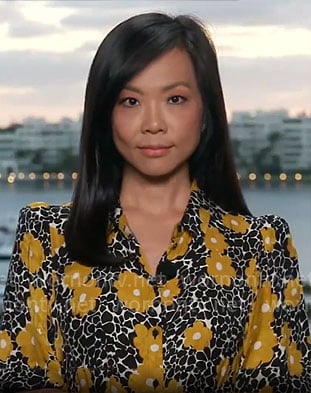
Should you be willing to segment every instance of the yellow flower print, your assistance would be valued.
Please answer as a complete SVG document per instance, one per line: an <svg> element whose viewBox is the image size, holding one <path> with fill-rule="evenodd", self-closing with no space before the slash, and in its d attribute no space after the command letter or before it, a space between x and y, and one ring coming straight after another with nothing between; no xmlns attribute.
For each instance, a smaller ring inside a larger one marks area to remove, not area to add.
<svg viewBox="0 0 311 393"><path fill-rule="evenodd" d="M169 260L173 260L178 258L179 257L183 257L186 253L192 240L192 238L189 232L187 231L182 231L175 237L173 237L173 241L171 246L169 250L168 249L167 257Z"/></svg>
<svg viewBox="0 0 311 393"><path fill-rule="evenodd" d="M301 363L302 357L302 353L297 348L297 344L293 341L289 346L287 350L287 357L289 373L292 376L297 376L297 377L301 376L301 375L303 371L303 367Z"/></svg>
<svg viewBox="0 0 311 393"><path fill-rule="evenodd" d="M287 321L282 327L281 331L281 335L282 337L280 341L281 346L288 347L290 342L292 331L289 327Z"/></svg>
<svg viewBox="0 0 311 393"><path fill-rule="evenodd" d="M217 228L212 227L208 227L206 230L205 235L205 243L208 248L213 251L216 251L221 254L222 253L227 249L228 245L225 240L225 237L221 234Z"/></svg>
<svg viewBox="0 0 311 393"><path fill-rule="evenodd" d="M114 285L118 292L117 293L119 300L122 301L127 308L135 310L139 312L145 312L152 306L155 296L154 290L147 280L143 277L141 277L134 273L128 272L122 272L117 280Z"/></svg>
<svg viewBox="0 0 311 393"><path fill-rule="evenodd" d="M63 337L61 332L59 328L57 331L57 334L54 343L56 355L57 358L59 362L63 361L64 354L63 353Z"/></svg>
<svg viewBox="0 0 311 393"><path fill-rule="evenodd" d="M297 251L293 243L292 237L290 235L287 239L287 249L291 258L295 259L299 258L298 257Z"/></svg>
<svg viewBox="0 0 311 393"><path fill-rule="evenodd" d="M212 338L212 331L207 327L205 325L202 321L198 321L194 323L192 327L186 329L184 333L184 347L191 347L196 350L201 352L204 348L208 347L210 342Z"/></svg>
<svg viewBox="0 0 311 393"><path fill-rule="evenodd" d="M193 180L191 186L191 192L196 192L200 191L200 189L198 185L196 180Z"/></svg>
<svg viewBox="0 0 311 393"><path fill-rule="evenodd" d="M168 385L167 387L161 386L158 387L156 391L159 393L184 393L183 387L175 380L170 380Z"/></svg>
<svg viewBox="0 0 311 393"><path fill-rule="evenodd" d="M214 278L217 284L224 286L229 286L231 282L231 279L235 277L236 275L235 269L231 266L232 262L229 257L225 255L221 255L217 252L211 252L211 256L206 259L207 269L209 275Z"/></svg>
<svg viewBox="0 0 311 393"><path fill-rule="evenodd" d="M219 387L223 385L227 380L229 376L230 372L230 366L229 359L227 358L223 358L217 366L216 369L216 373L217 387Z"/></svg>
<svg viewBox="0 0 311 393"><path fill-rule="evenodd" d="M107 382L106 386L105 393L126 393L126 390L122 387L121 383L117 381L115 377L110 377L110 378Z"/></svg>
<svg viewBox="0 0 311 393"><path fill-rule="evenodd" d="M42 246L39 240L34 238L34 236L30 233L26 233L23 237L23 239L20 244L21 256L22 261L30 272L34 274L38 272L41 267L43 262L45 259L44 251Z"/></svg>
<svg viewBox="0 0 311 393"><path fill-rule="evenodd" d="M256 259L251 259L249 263L248 269L247 267L245 270L246 277L246 282L249 287L254 292L256 292L259 286L260 278L259 272L257 268L256 261Z"/></svg>
<svg viewBox="0 0 311 393"><path fill-rule="evenodd" d="M97 284L96 280L89 280L87 284L84 284L79 287L74 289L72 298L70 302L73 315L78 315L81 317L87 314L91 311L96 307L96 301L101 293L101 289L95 285Z"/></svg>
<svg viewBox="0 0 311 393"><path fill-rule="evenodd" d="M25 329L20 331L17 336L16 341L20 348L22 355L26 357L29 367L33 368L37 366L41 368L45 368L47 362L52 351L47 338L46 334L42 334L35 328L33 324L28 323L25 328Z"/></svg>
<svg viewBox="0 0 311 393"><path fill-rule="evenodd" d="M126 216L123 214L122 214L119 219L119 227L121 232L127 237L132 233L127 220Z"/></svg>
<svg viewBox="0 0 311 393"><path fill-rule="evenodd" d="M259 329L255 329L253 337L250 338L249 346L245 352L244 351L245 359L243 365L244 368L249 369L254 369L258 367L262 363L271 362L274 352L273 348L277 345L277 339L270 325L262 325ZM252 335L252 331L250 334Z"/></svg>
<svg viewBox="0 0 311 393"><path fill-rule="evenodd" d="M274 311L278 304L278 300L277 295L273 294L271 284L270 282L266 281L258 291L256 300L251 313L249 322L246 327L246 336L243 345L243 353L245 357L243 364L243 368L252 369L257 367L262 363L271 361L274 353L274 348L277 344L277 338L271 325L274 319Z"/></svg>
<svg viewBox="0 0 311 393"><path fill-rule="evenodd" d="M63 283L71 289L73 289L78 288L86 283L89 278L92 268L87 266L85 266L77 262L75 262L70 265L65 267L64 274Z"/></svg>
<svg viewBox="0 0 311 393"><path fill-rule="evenodd" d="M161 298L161 302L166 306L170 306L174 303L174 298L178 296L180 293L180 289L178 285L179 282L177 278L176 278L169 280L164 286L160 287L159 286L159 291Z"/></svg>
<svg viewBox="0 0 311 393"><path fill-rule="evenodd" d="M91 388L93 385L91 373L89 369L84 367L79 367L76 373L76 382L78 386L78 389L79 393L89 393Z"/></svg>
<svg viewBox="0 0 311 393"><path fill-rule="evenodd" d="M233 359L231 369L232 367L232 381L234 385L236 382L237 377L240 370L241 359L242 357L243 351L242 347Z"/></svg>
<svg viewBox="0 0 311 393"><path fill-rule="evenodd" d="M274 248L274 246L276 242L276 238L275 231L274 229L270 227L271 228L264 228L260 230L261 235L263 240L264 246L266 252L272 252Z"/></svg>
<svg viewBox="0 0 311 393"><path fill-rule="evenodd" d="M64 380L62 376L61 367L60 363L58 361L54 360L48 363L47 370L47 376L50 383L56 385L60 387L64 385Z"/></svg>
<svg viewBox="0 0 311 393"><path fill-rule="evenodd" d="M47 328L47 315L51 315L51 311L48 303L47 298L42 288L35 288L32 286L30 286L30 295L27 299L27 305L29 309L31 321L41 332L46 334Z"/></svg>
<svg viewBox="0 0 311 393"><path fill-rule="evenodd" d="M64 236L58 232L57 228L51 225L50 226L50 230L51 248L51 255L54 256L55 256L61 246L62 247L64 244Z"/></svg>
<svg viewBox="0 0 311 393"><path fill-rule="evenodd" d="M254 304L253 309L250 316L250 321L251 327L248 331L248 338L254 341L256 336L260 329L270 329L270 325L274 319L274 311L278 304L278 299L277 295L273 294L270 282L266 281L258 291L256 300Z"/></svg>
<svg viewBox="0 0 311 393"><path fill-rule="evenodd" d="M149 365L141 364L134 373L129 376L128 385L130 389L137 393L145 393L154 392L158 390L162 392L163 384L164 370L160 367L154 367Z"/></svg>
<svg viewBox="0 0 311 393"><path fill-rule="evenodd" d="M285 299L284 301L287 306L293 307L297 306L300 302L302 298L303 292L303 288L298 277L297 279L291 280L287 283L285 290L284 288L284 295Z"/></svg>
<svg viewBox="0 0 311 393"><path fill-rule="evenodd" d="M237 215L226 214L222 216L223 224L228 228L237 233L241 234L245 234L249 228L250 224L246 221L244 217Z"/></svg>
<svg viewBox="0 0 311 393"><path fill-rule="evenodd" d="M274 311L278 304L278 299L277 295L273 294L271 284L269 281L265 281L262 286L259 290L257 295L256 306L254 312L254 316L256 313L258 318L265 323L271 323L274 319Z"/></svg>
<svg viewBox="0 0 311 393"><path fill-rule="evenodd" d="M0 360L4 362L8 359L13 349L13 347L9 334L5 331L1 331L0 334Z"/></svg>
<svg viewBox="0 0 311 393"><path fill-rule="evenodd" d="M204 233L207 231L210 220L210 215L211 215L209 210L202 208L200 208L199 211L199 215L201 223L200 226L201 231Z"/></svg>
<svg viewBox="0 0 311 393"><path fill-rule="evenodd" d="M49 208L49 204L48 204L44 202L35 202L30 204L27 206L31 209L42 208Z"/></svg>
<svg viewBox="0 0 311 393"><path fill-rule="evenodd" d="M135 326L135 332L136 336L133 341L134 345L138 350L140 355L144 362L144 364L148 364L153 365L159 367L162 363L162 330L159 326L148 328L143 325L139 324Z"/></svg>
<svg viewBox="0 0 311 393"><path fill-rule="evenodd" d="M270 386L266 386L260 390L259 393L273 393L273 388Z"/></svg>
<svg viewBox="0 0 311 393"><path fill-rule="evenodd" d="M107 238L107 244L110 244L108 245L112 244L115 238L116 234L114 230L113 231L113 227L111 224L110 227L107 233L108 233Z"/></svg>

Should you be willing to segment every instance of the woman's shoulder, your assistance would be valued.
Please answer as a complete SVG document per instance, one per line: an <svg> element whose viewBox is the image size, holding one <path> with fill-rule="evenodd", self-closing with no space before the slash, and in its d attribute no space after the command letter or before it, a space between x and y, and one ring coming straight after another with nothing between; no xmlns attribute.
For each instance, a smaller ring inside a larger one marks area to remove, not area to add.
<svg viewBox="0 0 311 393"><path fill-rule="evenodd" d="M63 225L68 219L71 207L71 203L57 204L51 204L44 202L34 202L27 205L20 210L19 215L19 224L22 225L23 223L32 228L41 228L43 229L47 226L45 225L57 227L61 229Z"/></svg>
<svg viewBox="0 0 311 393"><path fill-rule="evenodd" d="M244 214L228 211L215 204L210 207L212 217L224 231L229 230L241 235L248 235L251 237L256 237L259 235L264 240L269 241L270 237L277 239L278 241L282 243L290 237L290 230L289 225L286 219L276 214L267 214L256 216L249 214Z"/></svg>
<svg viewBox="0 0 311 393"><path fill-rule="evenodd" d="M25 206L21 209L21 212L33 212L38 214L43 213L48 213L56 215L65 214L65 213L69 214L71 207L71 202L60 204L50 204L45 202L39 201L41 202L33 202Z"/></svg>

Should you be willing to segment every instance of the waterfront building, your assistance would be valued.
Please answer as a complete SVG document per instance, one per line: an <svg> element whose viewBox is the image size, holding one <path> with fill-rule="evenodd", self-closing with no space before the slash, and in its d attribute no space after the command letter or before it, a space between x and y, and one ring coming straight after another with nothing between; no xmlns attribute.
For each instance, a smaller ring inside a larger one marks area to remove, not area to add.
<svg viewBox="0 0 311 393"><path fill-rule="evenodd" d="M283 170L289 172L296 171L300 171L302 172L311 170L311 117L302 117L300 118L291 118L283 119L283 131L280 143L280 161Z"/></svg>
<svg viewBox="0 0 311 393"><path fill-rule="evenodd" d="M68 118L63 118L57 123L46 123L44 119L38 118L26 118L22 126L16 132L16 141L18 141L16 148L16 156L19 170L24 171L49 170L53 170L59 166L67 156L73 156L78 154L78 149L80 134L80 121L75 121Z"/></svg>
<svg viewBox="0 0 311 393"><path fill-rule="evenodd" d="M10 173L17 171L17 164L15 156L15 142L16 144L15 132L19 125L17 124L13 124L5 129L0 129L0 173L6 176Z"/></svg>
<svg viewBox="0 0 311 393"><path fill-rule="evenodd" d="M306 116L294 117L289 117L287 110L279 110L277 111L235 112L234 112L229 126L238 166L240 172L256 171L261 173L270 172L277 174L281 172L311 172L311 118Z"/></svg>
<svg viewBox="0 0 311 393"><path fill-rule="evenodd" d="M231 121L229 125L230 130L230 134L233 144L238 167L241 172L255 171L260 170L264 172L270 168L274 168L277 173L280 169L278 156L279 150L277 142L282 133L282 119L288 117L288 113L286 110L246 112L233 112Z"/></svg>

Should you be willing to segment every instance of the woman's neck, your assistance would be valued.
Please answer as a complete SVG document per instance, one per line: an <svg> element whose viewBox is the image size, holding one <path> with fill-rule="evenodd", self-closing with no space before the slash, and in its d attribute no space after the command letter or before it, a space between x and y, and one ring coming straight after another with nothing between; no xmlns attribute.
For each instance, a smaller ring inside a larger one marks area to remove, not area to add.
<svg viewBox="0 0 311 393"><path fill-rule="evenodd" d="M145 214L156 215L166 214L173 211L184 211L189 199L191 188L191 184L188 172L178 174L171 177L160 179L153 179L129 173L125 170L123 177L121 188L120 199L121 205L124 210L133 209L138 210Z"/></svg>

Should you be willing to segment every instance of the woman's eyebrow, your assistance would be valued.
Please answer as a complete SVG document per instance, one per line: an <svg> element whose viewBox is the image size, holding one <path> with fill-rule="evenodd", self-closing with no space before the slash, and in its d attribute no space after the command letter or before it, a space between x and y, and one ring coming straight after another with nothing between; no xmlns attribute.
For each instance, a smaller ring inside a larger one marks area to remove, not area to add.
<svg viewBox="0 0 311 393"><path fill-rule="evenodd" d="M162 87L161 91L165 92L177 87L182 86L187 88L190 89L191 87L189 83L184 81L178 81L176 82L175 82L166 86ZM130 85L126 85L123 90L127 90L143 95L143 91L140 89L134 86Z"/></svg>

